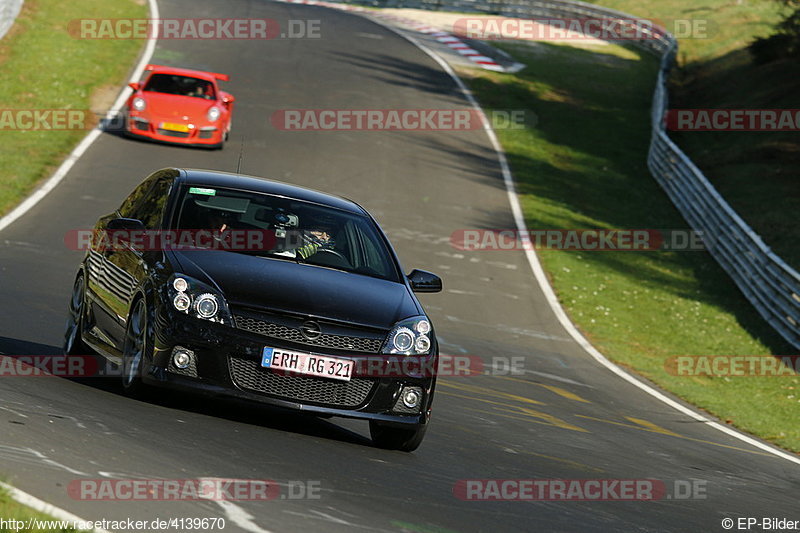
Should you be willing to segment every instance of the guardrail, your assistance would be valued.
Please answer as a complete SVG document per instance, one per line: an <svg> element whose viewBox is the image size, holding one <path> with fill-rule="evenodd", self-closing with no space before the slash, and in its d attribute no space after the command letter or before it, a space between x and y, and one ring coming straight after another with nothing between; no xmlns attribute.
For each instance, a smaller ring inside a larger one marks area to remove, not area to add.
<svg viewBox="0 0 800 533"><path fill-rule="evenodd" d="M692 161L667 135L664 118L668 105L667 80L678 50L678 41L665 30L653 27L645 20L639 28L645 33L652 30L646 39L630 42L661 57L661 66L656 85L652 108L652 139L648 157L648 168L692 228L705 236L707 249L733 280L745 296L776 331L796 348L800 348L800 274L778 257L729 205ZM601 17L627 21L638 20L636 16L585 2L569 0L352 0L348 2L377 7L398 7L498 14L503 16L532 18L539 17Z"/></svg>
<svg viewBox="0 0 800 533"><path fill-rule="evenodd" d="M21 9L23 4L23 0L2 0L0 3L0 40L6 34L13 24Z"/></svg>

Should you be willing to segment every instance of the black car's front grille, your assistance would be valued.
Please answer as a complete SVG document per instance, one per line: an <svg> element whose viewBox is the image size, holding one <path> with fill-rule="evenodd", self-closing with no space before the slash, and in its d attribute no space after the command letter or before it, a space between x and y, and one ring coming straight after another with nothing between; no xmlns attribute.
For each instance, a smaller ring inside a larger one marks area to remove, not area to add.
<svg viewBox="0 0 800 533"><path fill-rule="evenodd" d="M308 339L302 334L300 329L251 317L236 315L235 320L236 326L240 329L263 335L267 337L313 346L367 353L379 353L383 343L383 338L373 338L338 335L322 333L317 339Z"/></svg>
<svg viewBox="0 0 800 533"><path fill-rule="evenodd" d="M365 403L376 381L372 379L354 378L347 382L309 376L292 376L277 374L263 367L255 360L232 356L228 358L231 377L235 385L245 390L261 393L287 400L320 404L335 407L355 408Z"/></svg>

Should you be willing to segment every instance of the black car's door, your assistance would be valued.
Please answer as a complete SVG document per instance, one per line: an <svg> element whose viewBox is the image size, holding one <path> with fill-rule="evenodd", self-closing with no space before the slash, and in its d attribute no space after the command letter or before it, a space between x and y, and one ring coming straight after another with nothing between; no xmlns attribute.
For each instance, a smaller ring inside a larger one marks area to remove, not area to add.
<svg viewBox="0 0 800 533"><path fill-rule="evenodd" d="M114 246L107 246L90 252L90 289L93 293L94 310L98 336L121 351L131 301L136 289L148 273L147 257L154 255L123 240L107 239L105 243L114 242ZM146 180L129 196L116 213L100 220L103 225L113 218L128 218L140 220L148 231L159 229L163 212L167 202L172 181L171 176L160 176L156 174Z"/></svg>

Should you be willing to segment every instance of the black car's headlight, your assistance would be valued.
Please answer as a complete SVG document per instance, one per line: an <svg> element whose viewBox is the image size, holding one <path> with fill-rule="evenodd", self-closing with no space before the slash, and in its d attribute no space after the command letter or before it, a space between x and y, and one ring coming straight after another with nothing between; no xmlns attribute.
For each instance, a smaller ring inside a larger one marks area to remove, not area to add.
<svg viewBox="0 0 800 533"><path fill-rule="evenodd" d="M167 292L170 304L175 310L194 317L224 324L232 325L233 321L225 299L218 291L195 279L182 274L173 274L168 281Z"/></svg>
<svg viewBox="0 0 800 533"><path fill-rule="evenodd" d="M413 355L424 355L429 354L432 346L430 336L432 328L428 319L424 315L403 320L397 323L390 332L383 347L383 353L388 354Z"/></svg>

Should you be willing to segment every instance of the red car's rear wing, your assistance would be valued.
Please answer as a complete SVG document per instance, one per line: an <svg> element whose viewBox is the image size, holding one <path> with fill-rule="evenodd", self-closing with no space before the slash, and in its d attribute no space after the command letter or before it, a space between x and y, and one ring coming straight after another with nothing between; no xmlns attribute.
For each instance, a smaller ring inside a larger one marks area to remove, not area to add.
<svg viewBox="0 0 800 533"><path fill-rule="evenodd" d="M147 64L144 71L151 71L157 69L167 69L182 70L191 71L191 69L183 69L175 67L170 67L159 65L151 64ZM195 72L202 72L212 76L216 79L222 81L229 81L229 76L226 74L200 71Z"/></svg>

